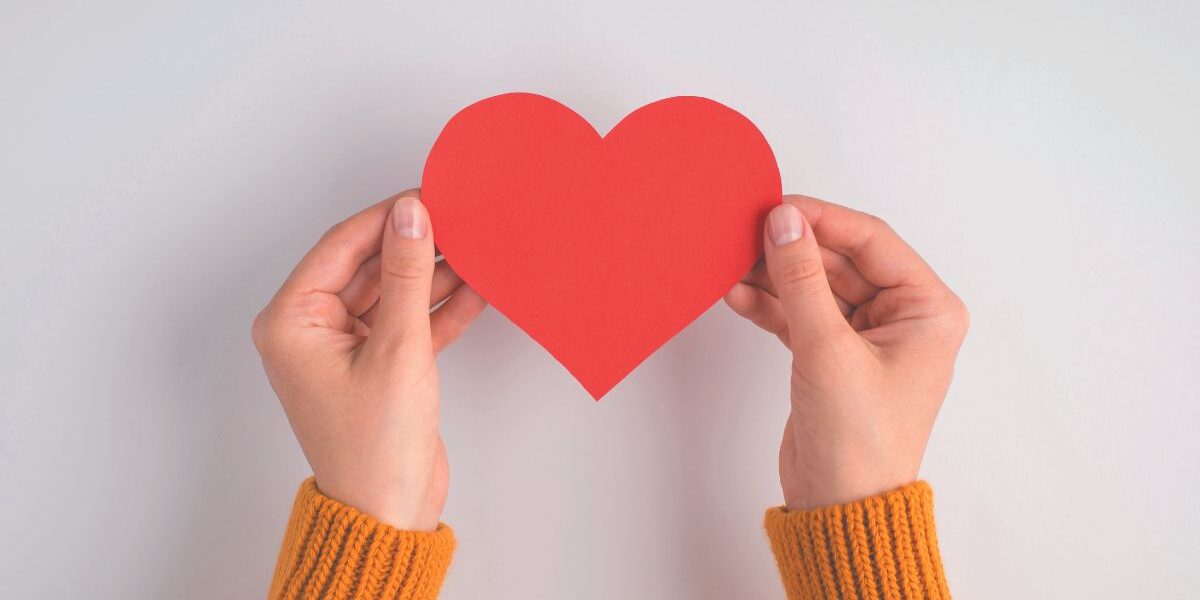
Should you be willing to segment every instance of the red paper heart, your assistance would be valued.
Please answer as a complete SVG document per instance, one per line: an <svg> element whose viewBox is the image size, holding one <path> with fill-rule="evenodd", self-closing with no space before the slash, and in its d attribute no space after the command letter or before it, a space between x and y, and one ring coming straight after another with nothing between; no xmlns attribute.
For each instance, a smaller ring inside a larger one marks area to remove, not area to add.
<svg viewBox="0 0 1200 600"><path fill-rule="evenodd" d="M763 217L781 201L781 181L774 155L760 131L744 116L717 102L697 97L675 97L654 102L632 112L604 138L578 114L554 100L533 94L511 93L482 100L463 109L448 122L431 150L423 173L422 198L433 219L436 243L458 274L496 308L548 350L598 400L654 351L711 306L751 268L760 255Z"/></svg>

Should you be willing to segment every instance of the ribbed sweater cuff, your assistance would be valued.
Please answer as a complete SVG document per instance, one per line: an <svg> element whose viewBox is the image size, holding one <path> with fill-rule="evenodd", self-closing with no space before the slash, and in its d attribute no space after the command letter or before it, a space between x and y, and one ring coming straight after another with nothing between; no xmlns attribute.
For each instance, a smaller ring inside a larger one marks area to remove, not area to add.
<svg viewBox="0 0 1200 600"><path fill-rule="evenodd" d="M890 492L848 504L791 512L780 506L767 511L765 524L789 599L949 600L950 596L943 570L935 530L931 487L919 481Z"/></svg>
<svg viewBox="0 0 1200 600"><path fill-rule="evenodd" d="M379 600L383 599L432 600L436 597L446 574L455 545L453 531L442 523L434 532L402 531L325 496L318 490L314 479L310 478L303 483L298 491L284 538L269 595L270 600L345 599Z"/></svg>

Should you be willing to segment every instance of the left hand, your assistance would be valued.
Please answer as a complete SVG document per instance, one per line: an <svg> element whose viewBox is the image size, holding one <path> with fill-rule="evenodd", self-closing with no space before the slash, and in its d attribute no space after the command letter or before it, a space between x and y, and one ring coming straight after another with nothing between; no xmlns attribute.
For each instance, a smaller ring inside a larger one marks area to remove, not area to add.
<svg viewBox="0 0 1200 600"><path fill-rule="evenodd" d="M280 400L322 493L402 530L429 531L435 530L448 493L448 461L439 430L439 384L434 355L458 337L485 306L484 300L464 283L444 261L435 264L433 230L417 190L410 190L367 209L331 228L303 259L254 323L252 333L269 379Z"/></svg>

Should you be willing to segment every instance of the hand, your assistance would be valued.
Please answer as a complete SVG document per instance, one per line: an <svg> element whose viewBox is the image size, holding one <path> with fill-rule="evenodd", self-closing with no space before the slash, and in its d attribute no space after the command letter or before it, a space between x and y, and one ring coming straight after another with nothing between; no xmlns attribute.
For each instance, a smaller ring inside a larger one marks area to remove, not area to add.
<svg viewBox="0 0 1200 600"><path fill-rule="evenodd" d="M915 480L933 424L951 381L955 357L969 326L966 306L906 243L880 219L847 208L801 196L789 196L767 216L764 261L728 293L725 300L736 312L777 336L793 353L790 390L791 409L780 450L780 477L787 508L797 510L850 502L891 490Z"/></svg>
<svg viewBox="0 0 1200 600"><path fill-rule="evenodd" d="M397 528L418 531L435 530L447 496L448 462L439 431L439 387L434 355L455 340L486 305L480 296L464 284L444 261L435 264L432 228L415 189L364 210L330 229L303 259L253 324L252 335L268 376L323 493Z"/></svg>

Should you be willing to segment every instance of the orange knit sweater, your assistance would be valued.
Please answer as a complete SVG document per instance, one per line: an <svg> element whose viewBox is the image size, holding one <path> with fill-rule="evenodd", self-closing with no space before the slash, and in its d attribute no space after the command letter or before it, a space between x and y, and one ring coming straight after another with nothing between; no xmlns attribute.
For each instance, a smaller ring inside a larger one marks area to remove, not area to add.
<svg viewBox="0 0 1200 600"><path fill-rule="evenodd" d="M792 512L777 507L767 511L765 525L789 600L950 600L940 558L933 519L931 488L920 481L887 493L849 504ZM432 600L437 596L455 546L453 532L442 523L435 532L402 532L321 494L311 478L301 484L286 531L269 594L270 600L400 600Z"/></svg>

